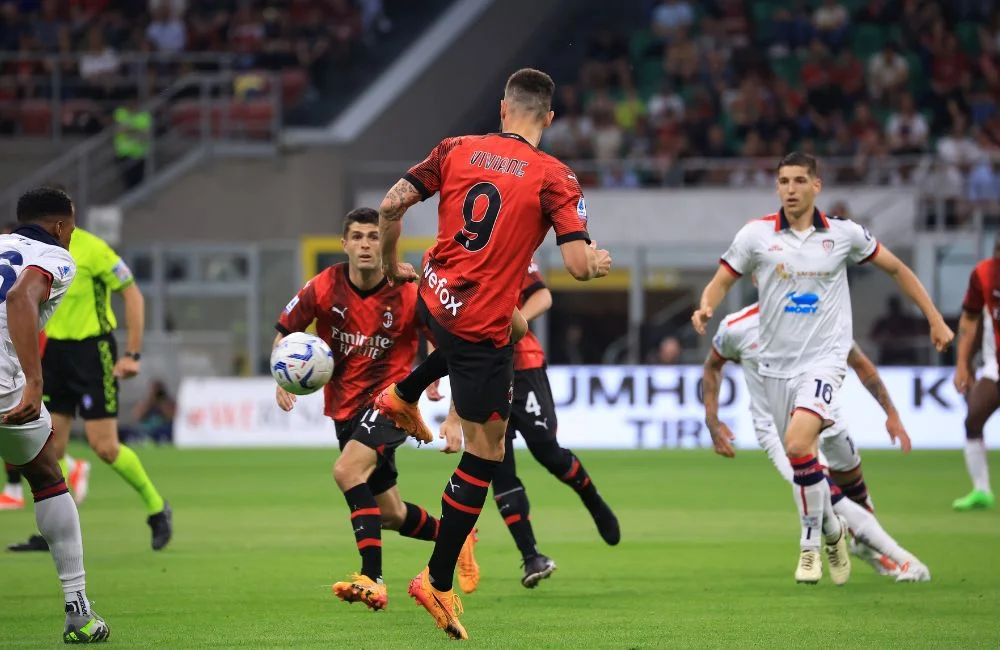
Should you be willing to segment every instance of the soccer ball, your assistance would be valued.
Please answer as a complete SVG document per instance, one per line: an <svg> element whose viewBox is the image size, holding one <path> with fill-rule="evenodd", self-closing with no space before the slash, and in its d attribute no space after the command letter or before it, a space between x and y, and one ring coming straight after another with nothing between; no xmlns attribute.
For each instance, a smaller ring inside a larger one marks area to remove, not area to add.
<svg viewBox="0 0 1000 650"><path fill-rule="evenodd" d="M302 332L294 332L283 338L273 350L270 357L270 366L272 374L278 385L290 393L297 395L307 395L315 392L324 386L331 378L334 368L333 354L328 345L318 337Z"/></svg>

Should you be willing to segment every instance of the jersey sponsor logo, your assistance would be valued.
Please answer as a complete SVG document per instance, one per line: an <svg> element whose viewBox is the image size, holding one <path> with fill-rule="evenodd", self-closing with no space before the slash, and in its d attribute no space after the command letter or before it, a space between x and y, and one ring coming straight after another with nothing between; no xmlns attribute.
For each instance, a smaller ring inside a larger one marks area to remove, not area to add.
<svg viewBox="0 0 1000 650"><path fill-rule="evenodd" d="M342 319L346 319L346 313L349 307L345 306L341 307L332 306L330 311L339 315Z"/></svg>
<svg viewBox="0 0 1000 650"><path fill-rule="evenodd" d="M119 281L123 283L131 281L133 276L131 270L123 260L119 260L112 268L112 272Z"/></svg>
<svg viewBox="0 0 1000 650"><path fill-rule="evenodd" d="M290 314L299 302L299 297L295 295L289 302L284 309L284 314Z"/></svg>
<svg viewBox="0 0 1000 650"><path fill-rule="evenodd" d="M775 274L779 279L784 280L791 280L794 276L794 272L790 267L783 263L779 263L775 268Z"/></svg>
<svg viewBox="0 0 1000 650"><path fill-rule="evenodd" d="M778 244L773 244L768 248L768 252L781 252L784 250L782 246Z"/></svg>
<svg viewBox="0 0 1000 650"><path fill-rule="evenodd" d="M453 294L448 290L447 285L449 281L446 277L440 276L434 271L428 260L423 270L423 276L426 280L428 285L432 290L433 295L437 297L440 303L446 310L450 311L453 316L457 316L458 309L464 305L464 302L456 300Z"/></svg>
<svg viewBox="0 0 1000 650"><path fill-rule="evenodd" d="M577 214L580 219L585 222L588 220L587 212L586 208L585 199L582 195L579 199L577 206Z"/></svg>
<svg viewBox="0 0 1000 650"><path fill-rule="evenodd" d="M59 266L58 271L60 275L60 279L65 279L71 272L71 266Z"/></svg>
<svg viewBox="0 0 1000 650"><path fill-rule="evenodd" d="M383 358L394 343L394 338L379 335L369 336L359 331L351 332L346 332L334 326L331 330L331 348L347 356L353 354L375 360Z"/></svg>
<svg viewBox="0 0 1000 650"><path fill-rule="evenodd" d="M785 296L791 304L784 305L784 313L803 314L814 314L818 312L818 306L820 299L818 295L813 293L806 293L802 294L792 291Z"/></svg>

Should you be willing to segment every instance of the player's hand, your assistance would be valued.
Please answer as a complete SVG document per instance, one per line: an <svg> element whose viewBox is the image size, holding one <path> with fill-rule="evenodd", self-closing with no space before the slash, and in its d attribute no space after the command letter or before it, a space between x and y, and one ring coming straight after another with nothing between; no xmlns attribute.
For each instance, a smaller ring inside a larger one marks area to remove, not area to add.
<svg viewBox="0 0 1000 650"><path fill-rule="evenodd" d="M425 391L426 396L433 402L437 402L444 398L444 396L440 391L440 378L431 383Z"/></svg>
<svg viewBox="0 0 1000 650"><path fill-rule="evenodd" d="M383 271L390 284L397 286L416 280L418 276L412 264L405 262L394 262L396 263L383 264Z"/></svg>
<svg viewBox="0 0 1000 650"><path fill-rule="evenodd" d="M942 352L948 348L954 339L954 333L943 319L931 326L930 336L933 343L938 352Z"/></svg>
<svg viewBox="0 0 1000 650"><path fill-rule="evenodd" d="M591 241L590 247L594 250L597 262L597 271L594 277L597 278L601 278L608 275L612 266L612 259L609 251L602 249L597 249L597 245L596 241Z"/></svg>
<svg viewBox="0 0 1000 650"><path fill-rule="evenodd" d="M441 451L447 454L456 453L462 450L463 436L461 422L458 418L449 417L442 423L439 434L439 438L444 439L445 443Z"/></svg>
<svg viewBox="0 0 1000 650"><path fill-rule="evenodd" d="M972 372L965 364L959 364L956 368L953 380L954 385L958 392L962 394L965 394L971 386Z"/></svg>
<svg viewBox="0 0 1000 650"><path fill-rule="evenodd" d="M131 357L123 356L117 360L113 370L113 374L116 378L127 379L134 377L140 373L141 367L141 362Z"/></svg>
<svg viewBox="0 0 1000 650"><path fill-rule="evenodd" d="M280 386L276 386L276 401L278 405L283 411L290 412L293 408L298 397L287 391Z"/></svg>
<svg viewBox="0 0 1000 650"><path fill-rule="evenodd" d="M696 331L699 335L704 335L706 331L706 326L711 320L714 314L714 310L708 307L702 307L694 312L691 318L693 326Z"/></svg>
<svg viewBox="0 0 1000 650"><path fill-rule="evenodd" d="M36 384L30 383L25 386L23 390L20 402L12 410L7 412L2 418L3 424L12 425L21 425L33 422L40 417L42 401L42 388L40 382Z"/></svg>
<svg viewBox="0 0 1000 650"><path fill-rule="evenodd" d="M912 450L911 440L898 414L894 414L889 417L886 422L886 429L889 434L891 440L894 444L898 441L901 449L904 453L908 453Z"/></svg>
<svg viewBox="0 0 1000 650"><path fill-rule="evenodd" d="M735 450L731 443L736 437L724 422L720 422L717 424L709 425L709 428L713 444L714 450L717 454L729 458L735 457Z"/></svg>

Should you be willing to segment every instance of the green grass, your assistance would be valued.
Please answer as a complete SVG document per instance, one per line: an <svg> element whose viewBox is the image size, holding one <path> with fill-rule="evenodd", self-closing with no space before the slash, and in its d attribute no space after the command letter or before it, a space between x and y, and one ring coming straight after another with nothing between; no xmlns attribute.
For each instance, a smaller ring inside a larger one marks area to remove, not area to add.
<svg viewBox="0 0 1000 650"><path fill-rule="evenodd" d="M530 496L539 548L558 562L559 570L532 592L520 586L519 556L491 502L481 518L478 557L484 574L478 592L466 597L464 622L476 647L673 648L739 647L1000 648L1000 563L1000 512L953 513L949 501L969 490L960 453L865 453L866 475L884 527L932 568L930 584L896 584L857 561L851 583L839 589L827 581L813 587L795 585L792 575L797 557L798 525L790 492L761 453L744 452L731 462L704 452L645 452L581 453L595 481L621 518L624 540L616 549L603 545L577 498L521 452L518 458ZM406 594L406 582L426 564L431 545L384 532L385 578L390 590L389 608L379 615L335 600L327 585L359 566L344 503L330 476L333 451L188 451L140 449L150 474L175 508L176 537L165 553L152 553L139 499L106 466L94 467L90 500L82 507L89 594L112 627L112 644L119 647L220 648L422 648L449 643ZM0 553L0 648L53 647L59 645L62 621L60 591L48 555ZM440 490L457 459L432 451L400 451L401 492L437 513ZM31 509L0 515L0 542L14 541L34 530Z"/></svg>

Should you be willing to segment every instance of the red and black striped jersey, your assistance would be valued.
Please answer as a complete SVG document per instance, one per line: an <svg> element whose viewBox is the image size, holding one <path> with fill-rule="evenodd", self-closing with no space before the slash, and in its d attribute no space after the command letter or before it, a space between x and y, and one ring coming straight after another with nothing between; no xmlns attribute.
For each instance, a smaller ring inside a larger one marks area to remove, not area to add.
<svg viewBox="0 0 1000 650"><path fill-rule="evenodd" d="M962 304L964 310L976 314L982 314L985 308L988 312L988 317L992 319L994 341L997 345L993 349L997 351L997 359L1000 363L1000 259L994 258L989 258L978 263L970 275L969 283Z"/></svg>
<svg viewBox="0 0 1000 650"><path fill-rule="evenodd" d="M545 354L536 336L530 331L515 345L514 356L515 371L542 368L545 364ZM546 288L543 278L539 271L537 263L533 259L524 278L519 292L517 307L521 308L531 295L538 291Z"/></svg>

